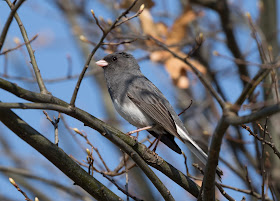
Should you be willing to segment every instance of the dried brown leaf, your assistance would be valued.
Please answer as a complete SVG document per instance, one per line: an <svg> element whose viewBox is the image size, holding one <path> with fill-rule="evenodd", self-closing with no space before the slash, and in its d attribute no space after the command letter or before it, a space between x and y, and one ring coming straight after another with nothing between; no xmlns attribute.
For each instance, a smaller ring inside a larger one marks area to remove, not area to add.
<svg viewBox="0 0 280 201"><path fill-rule="evenodd" d="M189 86L189 80L187 77L187 71L191 71L191 68L187 64L180 60L176 58L171 56L170 53L161 51L156 51L154 55L151 55L151 60L158 61L163 61L159 59L165 58L165 62L164 60L163 62L175 85L180 88L188 88ZM206 68L199 62L193 59L188 59L188 63L189 62L198 69L201 73L205 74L206 72ZM180 54L184 54L181 52L177 53Z"/></svg>
<svg viewBox="0 0 280 201"><path fill-rule="evenodd" d="M183 39L187 37L187 27L189 24L191 22L196 19L197 15L197 13L192 10L191 7L187 7L187 8L182 14L182 15L177 18L173 24L169 33L168 34L166 42L168 44L174 44L178 43Z"/></svg>
<svg viewBox="0 0 280 201"><path fill-rule="evenodd" d="M155 30L155 26L152 15L151 14L149 9L144 9L144 10L140 16L139 17L140 22L141 24L142 30L144 34L153 36L154 37L158 38L158 33L156 28Z"/></svg>
<svg viewBox="0 0 280 201"><path fill-rule="evenodd" d="M164 50L160 51L155 51L150 54L150 60L154 62L158 62L163 63L170 57L171 57L170 53L166 51L162 51Z"/></svg>
<svg viewBox="0 0 280 201"><path fill-rule="evenodd" d="M151 0L139 0L136 4L132 9L133 12L137 12L142 4L144 4L145 5L145 9L149 9L153 7L154 6L154 2ZM131 5L133 1L134 0L122 0L121 4L120 2L120 7L124 9L126 9L131 6Z"/></svg>

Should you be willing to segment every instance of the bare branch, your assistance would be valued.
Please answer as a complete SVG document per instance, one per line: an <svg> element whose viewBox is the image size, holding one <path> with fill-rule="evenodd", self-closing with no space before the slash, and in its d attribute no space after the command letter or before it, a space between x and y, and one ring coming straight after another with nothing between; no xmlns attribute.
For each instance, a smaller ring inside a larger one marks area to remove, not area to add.
<svg viewBox="0 0 280 201"><path fill-rule="evenodd" d="M77 96L78 91L83 78L87 69L88 68L92 58L95 53L99 48L100 47L107 36L113 29L117 27L117 23L121 20L122 17L127 15L132 8L136 3L139 0L134 0L134 1L129 8L124 11L115 21L110 27L109 29L105 31L102 28L103 34L99 42L92 51L88 57L83 69L80 75L74 90L70 103L71 106L74 107ZM96 16L94 15L93 15L94 17ZM99 26L101 27L100 24Z"/></svg>
<svg viewBox="0 0 280 201"><path fill-rule="evenodd" d="M242 128L246 129L250 134L251 135L255 137L256 139L265 144L269 146L270 148L271 146L271 148L278 157L280 160L280 153L277 148L276 148L274 143L268 141L261 137L260 137L251 130L250 127L246 126L247 125L242 125Z"/></svg>
<svg viewBox="0 0 280 201"><path fill-rule="evenodd" d="M17 4L16 5L12 4L11 5L11 11L7 20L3 28L0 38L0 52L1 52L4 42L6 38L7 33L12 21L15 14L19 8L25 0L19 0Z"/></svg>
<svg viewBox="0 0 280 201"><path fill-rule="evenodd" d="M22 88L5 80L0 78L0 87L12 93L17 96L22 98L26 100L37 102L42 102L45 104L35 103L24 103L24 106L17 103L8 106L3 103L1 108L7 107L14 106L10 108L22 108L23 109L28 107L35 109L46 109L53 110L67 114L79 120L88 126L96 130L101 133L105 132L104 128L110 131L110 133L115 135L123 141L134 149L145 161L149 165L164 173L167 176L189 192L196 197L198 196L200 187L189 178L180 171L175 168L170 164L157 155L155 156L154 152L150 151L146 146L140 143L128 136L106 124L88 113L78 108L73 108L65 102L53 96L48 95L29 91ZM110 135L105 135L106 138ZM115 137L114 140L118 140ZM3 111L6 109L2 109Z"/></svg>
<svg viewBox="0 0 280 201"><path fill-rule="evenodd" d="M172 54L175 58L177 58L187 64L197 76L200 80L204 86L206 88L207 88L212 95L217 101L221 107L222 108L226 107L225 106L225 104L221 97L220 97L211 85L209 81L197 70L195 66L194 66L189 62L188 62L186 58L183 58L181 57L171 50L163 43L151 36L148 36L148 39L153 40L154 42L165 50Z"/></svg>
<svg viewBox="0 0 280 201"><path fill-rule="evenodd" d="M134 200L139 201L140 201L142 200L138 198L130 194L130 193L119 186L114 179L109 178L108 176L103 173L101 173L102 175L112 183L122 192L126 195L130 197Z"/></svg>
<svg viewBox="0 0 280 201"><path fill-rule="evenodd" d="M25 200L30 201L32 201L22 189L21 191L21 189L12 178L9 178L10 183L25 197Z"/></svg>
<svg viewBox="0 0 280 201"><path fill-rule="evenodd" d="M3 55L15 50L16 50L21 47L27 44L27 43L24 42L24 43L18 45L14 48L9 49L4 51L0 53L0 55ZM38 36L38 35L37 33L34 37L32 37L30 41L27 42L30 43L34 41Z"/></svg>
<svg viewBox="0 0 280 201"><path fill-rule="evenodd" d="M122 200L112 192L105 186L91 176L85 171L68 156L63 150L59 148L30 126L24 121L9 109L0 109L0 120L10 129L17 135L37 150L77 184L98 200L106 199L109 200Z"/></svg>
<svg viewBox="0 0 280 201"><path fill-rule="evenodd" d="M30 44L30 39L29 41L28 36L24 26L20 18L16 12L15 12L14 16L17 22L24 40L25 43L31 60L31 64L32 64L37 81L39 87L42 94L50 94L46 88L45 84L44 83L37 64L35 57L34 52ZM13 9L13 4L9 1L11 0L5 0L11 9Z"/></svg>

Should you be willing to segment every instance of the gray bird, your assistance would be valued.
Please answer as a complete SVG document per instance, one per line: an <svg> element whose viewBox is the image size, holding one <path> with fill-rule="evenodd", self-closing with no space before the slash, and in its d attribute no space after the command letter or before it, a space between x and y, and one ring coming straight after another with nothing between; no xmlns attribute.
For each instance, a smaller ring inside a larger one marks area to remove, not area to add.
<svg viewBox="0 0 280 201"><path fill-rule="evenodd" d="M207 160L207 156L203 151L193 140L186 129L171 105L159 89L149 80L143 75L135 58L130 54L123 52L118 52L106 56L104 59L96 62L97 65L103 67L108 90L115 108L121 116L131 124L139 128L150 126L153 128L146 130L174 151L181 154L181 150L174 140L174 136L175 136L187 145L194 155L196 155L205 166ZM217 167L217 174L222 176L222 171Z"/></svg>

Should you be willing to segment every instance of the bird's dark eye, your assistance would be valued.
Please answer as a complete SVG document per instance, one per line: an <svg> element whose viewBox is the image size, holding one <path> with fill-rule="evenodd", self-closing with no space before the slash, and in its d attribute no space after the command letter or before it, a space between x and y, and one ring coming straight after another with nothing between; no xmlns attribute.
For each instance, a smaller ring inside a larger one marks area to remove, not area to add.
<svg viewBox="0 0 280 201"><path fill-rule="evenodd" d="M117 61L118 60L117 57L113 57L113 61Z"/></svg>

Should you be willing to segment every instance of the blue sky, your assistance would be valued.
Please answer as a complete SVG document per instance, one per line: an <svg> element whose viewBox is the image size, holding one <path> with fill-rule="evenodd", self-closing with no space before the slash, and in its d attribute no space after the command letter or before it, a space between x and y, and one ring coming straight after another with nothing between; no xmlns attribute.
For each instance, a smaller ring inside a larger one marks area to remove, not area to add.
<svg viewBox="0 0 280 201"><path fill-rule="evenodd" d="M57 9L49 2L42 0L37 1L31 0L25 2L18 12L27 31L30 39L36 34L40 34L38 38L32 45L36 51L35 56L43 78L48 79L61 77L66 75L68 67L67 55L71 55L73 69L71 74L79 74L85 62L75 41L74 41L67 22ZM42 162L46 164L49 162L40 155L40 154L23 141L6 129L4 125L0 124L1 135L4 135L12 149L16 150L21 158L26 158L26 165L32 167L36 175L40 175L47 178L52 178L68 186L72 186L72 182L52 165L50 171L42 168ZM79 108L84 109L98 118L105 120L106 118L104 111L99 89L90 78L86 77L83 81L80 89L76 103ZM143 72L166 96L170 100L171 104L175 106L175 98L176 94L168 75L160 65L146 61L140 63ZM83 124L71 118L67 118L70 127L75 127L85 131L93 142L101 147L105 147L111 151L102 152L105 158L110 157L112 162L108 164L113 168L118 161L120 157L108 140L95 131L83 126ZM53 142L53 128L43 115L42 111L28 110L14 110L17 114ZM29 70L25 61L28 56L24 47L21 51L14 51L8 55L8 69L9 75L15 75L30 76ZM65 101L69 102L71 98L76 81L76 79L72 80L55 83L47 83L47 89L55 96ZM59 130L60 136L60 147L67 153L72 155L81 160L85 158L86 154L77 147L73 148L69 146L74 140L63 127ZM166 150L164 145L160 145L157 151L157 153L180 170L185 172L183 160L182 156ZM228 79L221 78L230 101L235 101L241 91L241 85L236 77L232 77ZM0 185L5 187L5 195L10 196L16 200L22 200L22 196L13 186L9 184L8 178L0 173ZM16 37L23 41L17 25L15 21L12 22L4 48L10 48L15 46L14 39ZM180 187L164 176L161 177L174 196L176 200L182 200L182 195L188 195ZM91 7L87 10L94 9L97 16L101 15L105 18L114 19L98 1L91 1ZM2 29L10 10L4 1L0 1L0 30ZM228 184L242 188L243 184L237 179L230 179L236 177L228 171L224 178L224 184ZM1 102L22 102L22 100L0 89ZM243 11L249 11L253 17L257 17L256 7L256 3L252 1L245 1ZM11 80L21 87L39 92L37 84L14 80ZM245 43L244 39L249 39L248 30L239 29L236 34L241 45ZM13 164L3 153L0 153L0 165L17 167L17 164ZM216 58L211 65L217 68L222 68L220 64L227 66L232 65L223 59ZM180 12L180 5L167 0L167 4L170 9L170 13ZM136 129L121 119L123 125L122 130L125 132ZM236 200L241 200L243 195L233 191L227 190ZM217 43L215 46L217 51L230 54L224 47ZM0 73L4 64L4 58L0 56ZM136 51L134 56L139 57L144 53L141 51ZM153 10L161 9L161 5L157 3ZM229 158L230 154L223 152L223 158ZM100 59L103 54L99 51L96 59ZM187 149L183 149L184 145L177 141L184 151L188 153ZM48 112L52 116L57 116L57 112ZM114 191L124 198L124 196L113 187ZM120 182L124 185L125 178L121 177ZM34 182L34 185L38 185L43 187L42 183ZM102 179L102 176L95 174L97 179ZM256 68L252 68L251 73L255 74ZM216 16L212 12L213 20ZM253 140L249 136L247 140ZM66 194L62 197L68 198ZM106 180L104 184L109 184ZM222 149L226 150L225 145ZM42 191L47 190L51 189L42 189ZM35 163L38 160L40 164ZM54 195L49 194L50 197Z"/></svg>

